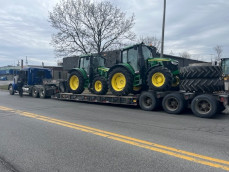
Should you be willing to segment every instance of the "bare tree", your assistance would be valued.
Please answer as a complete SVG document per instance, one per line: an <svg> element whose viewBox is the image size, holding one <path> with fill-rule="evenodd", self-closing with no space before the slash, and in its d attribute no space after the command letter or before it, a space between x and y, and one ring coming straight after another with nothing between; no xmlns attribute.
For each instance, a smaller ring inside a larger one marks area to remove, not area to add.
<svg viewBox="0 0 229 172"><path fill-rule="evenodd" d="M142 42L148 45L151 45L157 48L157 52L159 53L160 52L161 42L160 40L155 37L157 36L147 36L143 37L145 36L140 36L138 40L136 41L141 42Z"/></svg>
<svg viewBox="0 0 229 172"><path fill-rule="evenodd" d="M222 53L223 51L222 46L218 45L217 44L214 48L214 49L216 53L216 59L214 60L219 61L221 59Z"/></svg>
<svg viewBox="0 0 229 172"><path fill-rule="evenodd" d="M106 50L110 47L119 45L123 40L130 40L134 39L135 35L131 30L134 24L134 15L128 18L127 18L125 13L123 12L117 7L113 5L108 1L103 1L99 2L87 0L61 0L54 8L52 12L50 12L49 19L51 26L55 28L58 32L52 36L52 44L55 48L55 50L59 56L63 55L67 55L83 53L98 53L102 52Z"/></svg>
<svg viewBox="0 0 229 172"><path fill-rule="evenodd" d="M182 58L191 59L191 54L185 51L179 54Z"/></svg>

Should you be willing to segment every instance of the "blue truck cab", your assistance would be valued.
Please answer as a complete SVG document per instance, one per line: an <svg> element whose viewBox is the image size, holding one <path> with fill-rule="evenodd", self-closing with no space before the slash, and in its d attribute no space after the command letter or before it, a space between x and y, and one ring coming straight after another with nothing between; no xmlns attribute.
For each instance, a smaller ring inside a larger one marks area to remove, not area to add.
<svg viewBox="0 0 229 172"><path fill-rule="evenodd" d="M32 92L33 87L36 85L43 85L43 80L46 79L52 79L51 69L41 68L24 68L17 72L18 73L14 77L13 83L9 84L8 88L10 92L11 96L12 95L16 92L18 92L19 81L23 83L23 91L28 93L31 94Z"/></svg>

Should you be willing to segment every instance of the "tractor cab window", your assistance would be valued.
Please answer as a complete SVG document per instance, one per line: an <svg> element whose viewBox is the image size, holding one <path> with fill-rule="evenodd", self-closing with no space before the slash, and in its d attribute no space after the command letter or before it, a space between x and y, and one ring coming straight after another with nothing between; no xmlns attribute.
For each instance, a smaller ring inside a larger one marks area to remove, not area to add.
<svg viewBox="0 0 229 172"><path fill-rule="evenodd" d="M88 73L89 73L90 63L90 58L84 58L86 57L80 59L80 68L82 68Z"/></svg>
<svg viewBox="0 0 229 172"><path fill-rule="evenodd" d="M128 62L127 55L127 50L124 50L122 53L122 61L123 63L127 63Z"/></svg>
<svg viewBox="0 0 229 172"><path fill-rule="evenodd" d="M136 71L138 71L138 49L137 48L135 49L136 48L132 48L128 50L128 59L127 63L131 65L134 69Z"/></svg>
<svg viewBox="0 0 229 172"><path fill-rule="evenodd" d="M142 51L144 59L146 60L150 58L153 58L152 54L149 48L145 46L142 46Z"/></svg>
<svg viewBox="0 0 229 172"><path fill-rule="evenodd" d="M105 62L104 58L103 58L99 56L93 58L93 63L94 67L98 67L105 66Z"/></svg>

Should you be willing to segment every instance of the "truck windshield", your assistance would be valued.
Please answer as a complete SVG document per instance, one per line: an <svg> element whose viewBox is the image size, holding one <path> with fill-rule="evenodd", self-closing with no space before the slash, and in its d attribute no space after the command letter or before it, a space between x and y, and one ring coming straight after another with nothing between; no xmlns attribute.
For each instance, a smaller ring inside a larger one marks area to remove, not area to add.
<svg viewBox="0 0 229 172"><path fill-rule="evenodd" d="M146 60L150 58L153 58L151 51L148 47L144 46L142 46L142 50L144 59Z"/></svg>

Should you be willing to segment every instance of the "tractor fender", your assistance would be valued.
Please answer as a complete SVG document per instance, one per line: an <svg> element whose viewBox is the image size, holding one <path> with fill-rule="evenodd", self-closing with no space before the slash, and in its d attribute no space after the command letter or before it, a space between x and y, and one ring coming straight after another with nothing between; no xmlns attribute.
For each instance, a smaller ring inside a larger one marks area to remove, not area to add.
<svg viewBox="0 0 229 172"><path fill-rule="evenodd" d="M117 64L113 66L112 66L108 72L108 77L110 73L110 72L114 70L115 68L120 67L121 67L127 70L133 75L135 74L134 69L130 66L132 65L126 64Z"/></svg>
<svg viewBox="0 0 229 172"><path fill-rule="evenodd" d="M155 68L158 67L163 66L159 64L158 64L154 66L149 68L148 70L147 68L146 75L147 76L149 72L150 71Z"/></svg>
<svg viewBox="0 0 229 172"><path fill-rule="evenodd" d="M87 78L88 80L87 74L85 70L80 68L74 68L69 71L68 72L69 74L73 72L73 71L77 71L81 73L86 81Z"/></svg>

